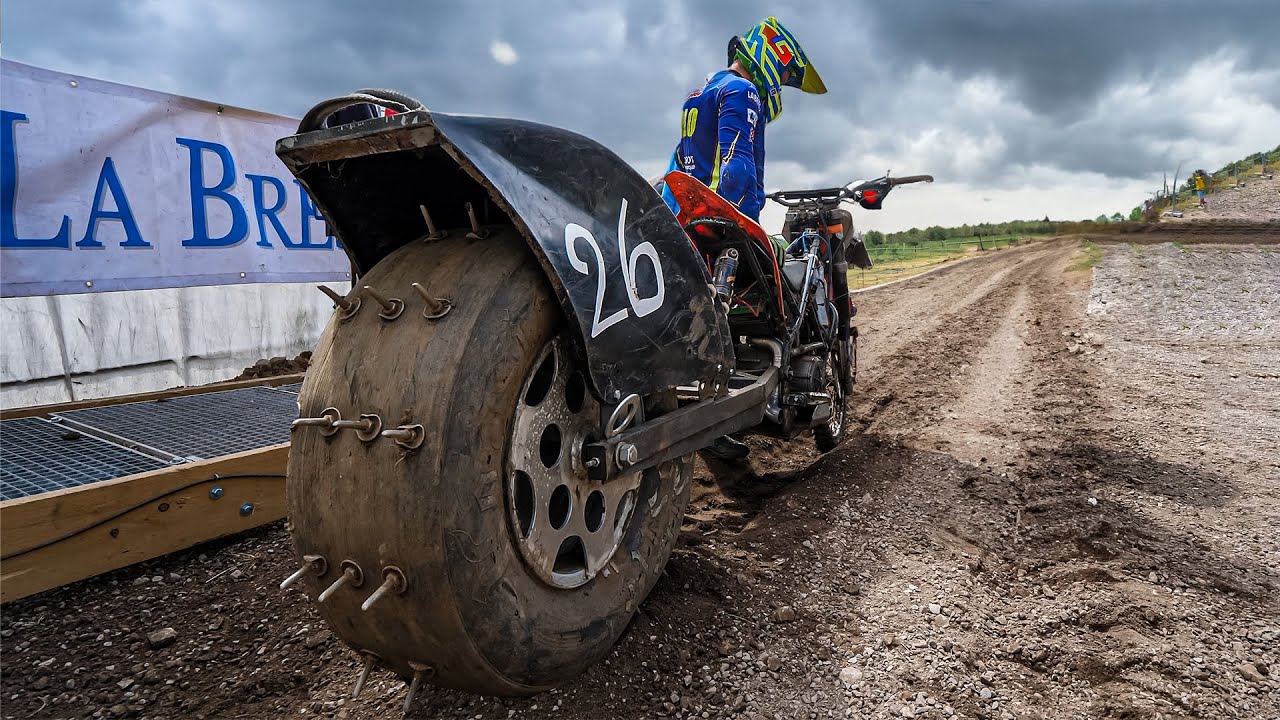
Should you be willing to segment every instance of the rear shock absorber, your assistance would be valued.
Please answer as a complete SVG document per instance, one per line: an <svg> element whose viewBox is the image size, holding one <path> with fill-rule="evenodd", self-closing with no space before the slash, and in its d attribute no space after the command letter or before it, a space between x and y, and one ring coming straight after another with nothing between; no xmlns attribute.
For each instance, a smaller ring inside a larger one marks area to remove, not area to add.
<svg viewBox="0 0 1280 720"><path fill-rule="evenodd" d="M733 248L726 248L719 254L714 267L713 282L717 298L727 306L732 299L738 264L738 251Z"/></svg>

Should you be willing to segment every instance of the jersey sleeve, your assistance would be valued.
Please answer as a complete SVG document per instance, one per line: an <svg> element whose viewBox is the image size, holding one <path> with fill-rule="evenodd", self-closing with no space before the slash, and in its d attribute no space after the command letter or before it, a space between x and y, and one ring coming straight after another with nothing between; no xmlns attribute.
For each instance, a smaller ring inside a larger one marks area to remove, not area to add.
<svg viewBox="0 0 1280 720"><path fill-rule="evenodd" d="M713 190L737 207L745 215L757 220L763 203L759 190L759 179L756 164L755 130L761 109L759 95L754 86L746 81L728 86L721 96L718 123L718 151L710 185Z"/></svg>

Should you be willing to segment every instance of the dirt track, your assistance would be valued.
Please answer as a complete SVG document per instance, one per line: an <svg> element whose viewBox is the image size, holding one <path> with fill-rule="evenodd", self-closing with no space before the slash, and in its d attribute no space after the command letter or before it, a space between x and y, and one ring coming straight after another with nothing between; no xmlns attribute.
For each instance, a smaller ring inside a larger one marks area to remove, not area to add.
<svg viewBox="0 0 1280 720"><path fill-rule="evenodd" d="M667 572L610 658L569 687L529 699L476 698L432 689L419 694L413 718L781 717L1280 718L1280 535L1280 502L1280 251L1274 246L1111 246L1096 273L1066 270L1079 251L1075 240L1059 240L1000 252L861 296L857 432L841 448L816 460L808 441L791 447L755 440L750 468L700 467L693 508ZM244 539L207 546L5 607L3 717L145 716L150 717L399 717L404 682L375 672L359 701L345 699L360 664L326 632L301 592L281 593L273 586L292 569L286 534L277 526ZM174 645L151 651L145 636L164 626L178 630Z"/></svg>

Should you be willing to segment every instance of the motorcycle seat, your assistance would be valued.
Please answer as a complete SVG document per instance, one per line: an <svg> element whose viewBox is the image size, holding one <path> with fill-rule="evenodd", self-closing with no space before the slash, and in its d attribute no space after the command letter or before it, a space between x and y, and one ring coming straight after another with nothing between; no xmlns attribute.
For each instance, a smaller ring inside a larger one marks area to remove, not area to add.
<svg viewBox="0 0 1280 720"><path fill-rule="evenodd" d="M693 176L677 170L669 173L663 179L679 208L677 219L683 227L698 219L711 217L727 219L734 223L751 239L761 246L770 260L777 307L784 308L781 285L782 281L779 260L780 252L774 242L759 224L744 215L730 203Z"/></svg>

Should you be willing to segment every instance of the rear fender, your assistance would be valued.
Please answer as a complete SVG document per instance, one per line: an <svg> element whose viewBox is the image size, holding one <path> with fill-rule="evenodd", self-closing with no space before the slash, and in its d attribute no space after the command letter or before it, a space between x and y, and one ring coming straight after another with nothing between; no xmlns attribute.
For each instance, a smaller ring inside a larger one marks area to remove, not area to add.
<svg viewBox="0 0 1280 720"><path fill-rule="evenodd" d="M397 248L427 235L423 206L438 228L468 228L467 202L473 206L481 226L514 225L525 238L552 285L576 333L596 395L607 401L702 381L711 385L724 377L733 364L727 322L715 306L707 272L673 214L649 184L613 152L586 137L554 127L518 120L416 111L283 138L277 144L276 152L304 187L351 260L356 274L362 274Z"/></svg>

